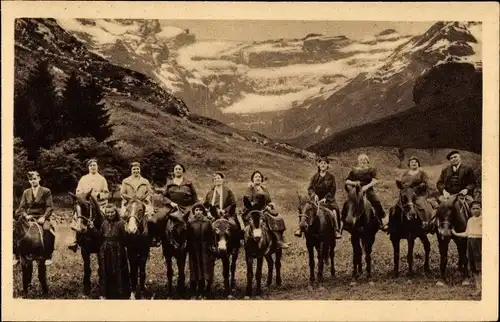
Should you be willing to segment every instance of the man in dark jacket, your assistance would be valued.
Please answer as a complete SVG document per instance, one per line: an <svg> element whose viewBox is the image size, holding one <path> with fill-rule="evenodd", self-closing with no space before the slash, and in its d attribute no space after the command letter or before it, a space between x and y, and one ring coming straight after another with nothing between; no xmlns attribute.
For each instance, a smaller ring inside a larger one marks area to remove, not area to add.
<svg viewBox="0 0 500 322"><path fill-rule="evenodd" d="M28 174L28 179L31 186L23 192L19 206L15 213L16 220L20 216L24 214L35 219L42 226L44 233L44 239L46 260L44 264L49 265L52 263L52 255L54 248L55 237L51 230L50 219L53 213L53 203L50 189L40 186L40 174L35 171L30 171ZM19 255L16 248L17 238L14 243L14 249L16 257L13 265L17 264ZM18 225L17 220L14 225Z"/></svg>
<svg viewBox="0 0 500 322"><path fill-rule="evenodd" d="M466 196L466 201L470 203L473 199L472 196L476 186L474 173L472 168L466 165L462 164L460 153L457 151L452 151L447 155L447 159L450 161L450 165L443 169L436 185L440 195L439 200L449 206L453 205L458 194Z"/></svg>

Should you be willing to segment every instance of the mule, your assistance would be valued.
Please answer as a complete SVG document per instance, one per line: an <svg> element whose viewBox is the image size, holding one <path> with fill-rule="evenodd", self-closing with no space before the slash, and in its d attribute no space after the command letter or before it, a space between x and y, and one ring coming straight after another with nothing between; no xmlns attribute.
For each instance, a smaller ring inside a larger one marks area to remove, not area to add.
<svg viewBox="0 0 500 322"><path fill-rule="evenodd" d="M187 222L187 242L189 263L191 298L205 299L210 295L213 281L214 262L211 252L214 246L214 233L211 222L208 218L195 216Z"/></svg>
<svg viewBox="0 0 500 322"><path fill-rule="evenodd" d="M29 290L31 286L33 270L33 262L37 262L38 273L38 277L43 294L47 295L49 291L46 274L46 268L45 261L48 238L54 238L54 236L46 236L49 234L44 234L42 226L32 216L28 216L26 212L19 215L15 224L15 229L14 233L17 252L19 254L22 272L22 287L23 285L22 297L24 298L28 297Z"/></svg>
<svg viewBox="0 0 500 322"><path fill-rule="evenodd" d="M148 234L148 219L146 215L146 206L143 201L135 198L128 202L124 216L126 233L125 244L127 251L127 255L130 268L130 278L131 292L130 299L136 299L136 295L142 297L147 290L145 286L146 274L146 267L149 256L150 248L150 240ZM139 280L139 290L137 290L138 278Z"/></svg>
<svg viewBox="0 0 500 322"><path fill-rule="evenodd" d="M240 231L231 222L223 218L215 220L212 224L214 232L214 239L215 248L213 252L214 260L220 259L222 261L224 284L224 296L231 299L236 291L236 263L239 255L240 247Z"/></svg>
<svg viewBox="0 0 500 322"><path fill-rule="evenodd" d="M91 194L92 190L87 193L80 195L76 195L70 192L70 196L74 199L74 212L76 213L77 221L76 226L77 242L80 247L84 266L83 285L83 292L84 296L90 295L91 287L91 254L98 254L100 250L100 231L104 218L97 201ZM101 274L99 269L99 280L101 280Z"/></svg>
<svg viewBox="0 0 500 322"><path fill-rule="evenodd" d="M333 278L335 275L335 269L334 262L336 242L335 233L335 228L333 218L328 214L326 209L319 204L317 204L308 198L303 197L299 195L299 203L298 207L299 217L299 227L304 234L306 239L306 246L308 251L310 278L311 288L315 281L315 266L314 251L316 250L318 258L318 265L317 280L321 289L323 280L324 262L328 263L328 259L330 259L330 273Z"/></svg>
<svg viewBox="0 0 500 322"><path fill-rule="evenodd" d="M371 279L371 272L372 268L371 257L372 250L376 235L379 229L379 223L376 217L374 209L362 191L360 186L346 185L347 199L344 204L342 213L343 221L343 229L347 231L351 234L351 242L353 250L353 265L352 276L355 282L359 278L363 271L362 264L362 256L364 251L366 266L367 278Z"/></svg>
<svg viewBox="0 0 500 322"><path fill-rule="evenodd" d="M257 204L253 205L248 198L244 197L244 205L249 211L246 216L248 223L244 231L244 241L245 257L247 269L247 281L246 294L245 298L250 298L252 295L252 287L254 274L253 267L254 260L257 260L255 275L256 283L256 290L255 294L258 296L262 295L261 283L262 277L262 264L265 257L268 267L267 287L272 284L274 265L276 266L276 285L280 286L282 282L281 275L281 265L282 249L278 247L276 238L267 225L263 209L265 205L264 198L258 198ZM273 261L272 254L276 255Z"/></svg>
<svg viewBox="0 0 500 322"><path fill-rule="evenodd" d="M427 236L428 230L427 230L430 220L419 215L415 205L416 196L415 191L412 187L403 187L402 183L398 180L396 183L399 190L399 196L395 207L391 208L390 233L389 233L393 248L394 264L393 273L395 277L399 277L400 243L401 239L406 239L408 243L407 261L408 263L408 276L413 276L413 252L416 238L419 238L423 245L425 254L424 267L424 272L426 275L430 274L429 262L430 250L430 242Z"/></svg>
<svg viewBox="0 0 500 322"><path fill-rule="evenodd" d="M178 209L172 213L168 214L165 224L165 228L161 234L162 251L166 262L167 272L167 296L169 297L173 296L173 259L177 260L176 261L178 271L177 286L177 294L182 297L185 291L185 268L187 253L187 221L189 216L189 212L184 213L181 209Z"/></svg>
<svg viewBox="0 0 500 322"><path fill-rule="evenodd" d="M450 229L454 229L458 233L464 232L466 229L467 222L470 216L470 210L464 196L458 195L455 201L451 207L446 203L439 204L436 214L437 227L436 234L439 246L440 260L440 278L443 280L437 283L442 284L446 279L446 272L448 260L448 250L450 241L453 240L457 246L458 256L458 269L462 276L463 280L466 280L468 276L467 251L467 239L453 235Z"/></svg>

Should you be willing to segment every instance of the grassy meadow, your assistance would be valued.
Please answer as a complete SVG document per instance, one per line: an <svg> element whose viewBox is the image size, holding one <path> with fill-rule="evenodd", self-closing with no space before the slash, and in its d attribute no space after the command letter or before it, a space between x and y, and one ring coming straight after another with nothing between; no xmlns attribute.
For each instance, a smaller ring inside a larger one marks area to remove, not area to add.
<svg viewBox="0 0 500 322"><path fill-rule="evenodd" d="M392 278L393 259L392 246L387 235L381 232L377 235L372 256L373 270L372 283L368 283L363 276L356 286L351 284L352 251L348 233L344 231L342 239L337 243L335 258L336 277L332 279L326 265L324 289L307 288L309 272L305 239L294 238L293 233L297 226L297 190L304 194L310 177L316 171L315 164L311 161L275 153L252 143L245 142L239 145L228 145L228 150L218 151L224 155L223 169L229 187L236 193L240 208L242 194L247 185L251 172L258 168L268 178L267 185L287 224L286 239L293 245L285 251L282 260L282 271L283 285L266 288L267 266L263 265L263 299L284 300L328 299L337 300L479 300L481 296L473 295L475 290L472 286L462 286L456 267L457 263L457 252L453 243L450 247L448 268L451 277L445 286L435 286L438 279L439 256L435 234L431 236L431 277L426 277L422 270L424 251L421 243L417 241L414 254L416 275L411 279L405 276L407 268L406 257L406 241L401 241L400 278ZM48 268L49 298L60 299L76 299L81 297L82 289L83 265L79 252L75 254L66 248L72 234L65 220L56 226L57 236L53 264ZM361 151L368 153L382 180L377 189L386 210L394 203L397 193L394 180L403 170L398 168L398 159L390 150L379 148L360 149L332 156L331 169L337 179L337 197L339 204L345 200L342 182ZM147 268L148 298L165 299L166 268L159 248L153 248ZM211 184L211 171L207 171L206 161L219 154L207 151L197 157L186 152L182 160L188 166L188 175L193 179L200 196L204 196ZM437 181L441 169L445 164L445 151L421 151L408 151L407 158L411 153L419 156L433 183ZM237 269L237 290L236 299L243 299L246 282L246 272L243 247L241 249ZM222 265L218 261L215 269L214 298L222 298ZM19 266L14 269L14 296L19 297L21 288L21 274ZM97 277L97 264L94 256L93 269L93 290L90 298L98 298ZM464 154L465 163L477 166L480 161L480 155ZM42 298L35 271L31 298ZM58 212L68 212L66 198L57 198ZM202 151L199 146L190 148L194 151ZM207 137L207 143L213 140ZM231 150L238 152L230 154Z"/></svg>

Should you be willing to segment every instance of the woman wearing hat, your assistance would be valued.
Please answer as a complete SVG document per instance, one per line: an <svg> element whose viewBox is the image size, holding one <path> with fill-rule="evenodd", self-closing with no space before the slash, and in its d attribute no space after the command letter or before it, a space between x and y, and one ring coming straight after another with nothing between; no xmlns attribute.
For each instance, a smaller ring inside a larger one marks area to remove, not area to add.
<svg viewBox="0 0 500 322"><path fill-rule="evenodd" d="M46 257L45 265L50 265L52 262L52 255L54 248L55 237L51 230L50 218L53 213L53 202L50 189L47 188L40 185L40 174L36 171L30 171L27 176L31 187L27 189L23 192L19 206L15 213L16 218L24 214L37 220L38 224L42 226L44 233L44 238ZM14 265L18 263L18 254L16 245L19 238L18 230L14 228L14 236L16 237L14 241L14 252L15 256ZM17 220L14 225L17 227Z"/></svg>
<svg viewBox="0 0 500 322"><path fill-rule="evenodd" d="M432 216L433 210L430 204L426 200L429 184L429 177L427 173L419 167L421 166L420 161L417 157L413 156L409 158L408 163L409 170L405 171L401 176L399 181L403 187L409 187L414 188L415 195L416 195L414 203L417 210L419 214L423 214L422 215L421 219L427 222L430 218Z"/></svg>
<svg viewBox="0 0 500 322"><path fill-rule="evenodd" d="M383 223L383 218L385 218L385 212L377 195L374 189L374 187L378 182L376 169L370 166L370 161L369 157L365 154L360 154L358 158L357 166L352 169L348 175L345 181L346 185L357 185L361 186L361 190L365 193L366 197L371 204L374 208L378 219L380 224L380 229L387 232L387 224Z"/></svg>
<svg viewBox="0 0 500 322"><path fill-rule="evenodd" d="M336 188L336 183L335 176L328 171L329 167L329 161L327 157L320 157L317 162L317 171L311 179L308 189L308 196L317 203L332 211L331 215L336 229L336 237L337 239L341 238L341 227L340 210L335 200ZM298 237L302 236L300 228L294 233Z"/></svg>
<svg viewBox="0 0 500 322"><path fill-rule="evenodd" d="M79 181L76 190L77 195L81 194L85 194L92 190L91 195L96 199L100 207L102 213L104 214L104 210L108 202L109 194L108 184L106 180L102 175L98 173L98 165L96 159L90 159L87 163L89 173L83 176ZM75 252L78 248L77 239L75 233L74 241L67 247ZM74 226L76 222L76 216L73 216L73 221L70 227L73 229L77 229Z"/></svg>
<svg viewBox="0 0 500 322"><path fill-rule="evenodd" d="M125 213L128 202L134 198L141 200L145 204L146 208L145 215L149 217L153 214L154 210L152 200L152 191L151 186L148 180L142 177L140 163L138 162L131 162L131 175L123 180L120 191L120 195L122 199L121 208L121 214L122 218Z"/></svg>
<svg viewBox="0 0 500 322"><path fill-rule="evenodd" d="M237 227L239 232L241 230L241 226L236 216L236 200L234 194L225 184L224 174L221 172L216 172L213 177L214 185L207 193L205 197L205 204L210 204L211 215L216 218L220 216L226 217Z"/></svg>
<svg viewBox="0 0 500 322"><path fill-rule="evenodd" d="M283 234L286 229L285 223L283 218L277 211L274 204L271 200L270 194L266 187L262 184L265 179L260 171L254 171L251 176L251 181L246 192L245 191L244 197L253 204L256 204L261 197L264 201L264 209L262 209L266 215L266 221L270 229L274 234L278 242L278 246L284 249L289 247L289 244L285 242ZM244 222L247 222L246 215L249 210L244 208L243 214Z"/></svg>

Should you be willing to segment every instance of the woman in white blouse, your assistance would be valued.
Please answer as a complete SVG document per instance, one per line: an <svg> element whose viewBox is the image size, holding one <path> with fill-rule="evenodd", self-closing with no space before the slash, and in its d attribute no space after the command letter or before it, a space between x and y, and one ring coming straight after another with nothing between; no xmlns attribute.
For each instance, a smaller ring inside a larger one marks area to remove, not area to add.
<svg viewBox="0 0 500 322"><path fill-rule="evenodd" d="M108 202L109 194L108 184L106 180L102 175L98 173L98 165L96 159L91 159L87 162L87 166L89 170L89 173L85 175L80 179L76 189L76 194L78 195L85 194L92 190L91 194L97 201L101 209L102 213L104 213L104 209ZM73 242L67 247L75 252L76 252L78 246L75 233ZM73 215L73 221L70 227L75 230L76 217Z"/></svg>

